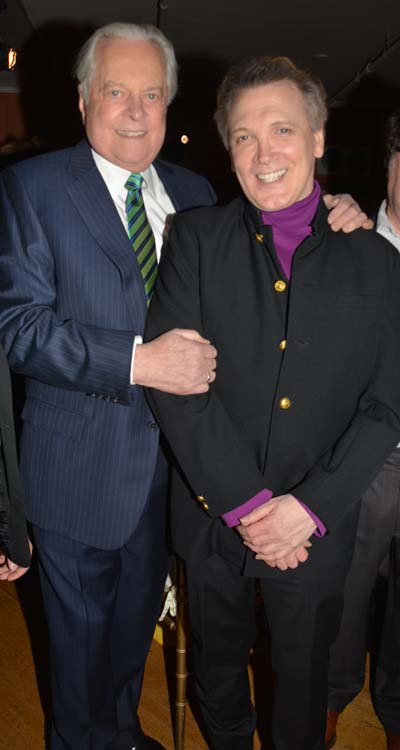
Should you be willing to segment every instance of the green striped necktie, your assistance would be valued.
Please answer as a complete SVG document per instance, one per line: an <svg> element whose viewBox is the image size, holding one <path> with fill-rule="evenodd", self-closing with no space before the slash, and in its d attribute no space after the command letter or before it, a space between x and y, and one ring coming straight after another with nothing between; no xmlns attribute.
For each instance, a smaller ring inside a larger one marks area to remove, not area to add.
<svg viewBox="0 0 400 750"><path fill-rule="evenodd" d="M147 304L149 306L157 274L157 260L154 236L146 214L142 193L142 186L143 178L141 174L132 173L126 182L125 187L127 191L126 202L126 211L129 237L134 250L143 280Z"/></svg>

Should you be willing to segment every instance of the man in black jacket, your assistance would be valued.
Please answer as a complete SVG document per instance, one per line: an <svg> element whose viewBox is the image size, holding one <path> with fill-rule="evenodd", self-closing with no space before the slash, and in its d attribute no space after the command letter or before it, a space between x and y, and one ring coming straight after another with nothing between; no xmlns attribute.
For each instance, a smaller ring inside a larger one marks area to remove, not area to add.
<svg viewBox="0 0 400 750"><path fill-rule="evenodd" d="M213 750L252 750L255 719L250 700L246 666L254 635L253 600L255 578L259 578L271 634L272 662L276 675L273 735L275 750L323 750L329 649L339 627L345 577L350 564L359 510L359 500L400 436L400 388L396 374L400 365L400 264L397 252L378 235L359 230L350 235L336 234L328 227L318 185L313 180L315 160L323 154L326 107L321 84L285 58L259 58L230 71L220 87L216 120L245 196L226 207L203 209L177 217L173 225L150 310L146 334L150 339L174 327L188 324L212 341L218 350L218 372L207 393L183 398L150 390L151 405L180 465L173 478L173 537L176 549L186 562L197 693Z"/></svg>
<svg viewBox="0 0 400 750"><path fill-rule="evenodd" d="M7 361L3 351L0 346L0 434L1 438L0 451L0 580L15 580L23 575L30 565L30 548L27 533L23 502L20 485L12 408L12 400L10 379Z"/></svg>

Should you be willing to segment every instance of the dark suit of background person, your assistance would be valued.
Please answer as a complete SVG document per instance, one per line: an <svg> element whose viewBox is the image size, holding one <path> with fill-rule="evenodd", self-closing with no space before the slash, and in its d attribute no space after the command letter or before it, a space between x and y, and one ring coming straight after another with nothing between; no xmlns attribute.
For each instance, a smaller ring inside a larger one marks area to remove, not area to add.
<svg viewBox="0 0 400 750"><path fill-rule="evenodd" d="M14 580L21 575L30 565L30 552L27 533L23 499L20 483L13 418L11 384L7 361L2 348L0 346L0 580Z"/></svg>
<svg viewBox="0 0 400 750"><path fill-rule="evenodd" d="M200 331L218 347L217 377L207 394L181 398L150 389L148 399L177 459L172 485L172 528L174 548L186 563L197 694L213 750L252 750L255 721L250 704L246 664L254 636L253 595L255 578L259 578L271 634L272 664L277 676L272 734L276 750L323 750L329 647L339 628L345 575L350 564L361 496L398 440L400 428L400 386L396 375L400 361L400 258L391 246L373 233L334 234L328 226L322 200L312 225L312 233L295 252L290 284L283 278L269 228L261 223L260 211L243 198L223 208L200 209L175 218L164 253L146 327L146 339L184 323ZM219 518L268 487L275 497L289 492L308 506L329 530L323 538L313 537L309 558L296 568L283 571L256 559L243 545L240 534ZM286 154L280 157L276 139L298 129L297 113L281 116L282 106L278 107L275 126L276 90L272 84L255 89L254 79L266 58L249 63L248 88L243 85L236 100L230 90L225 100L241 109L246 128L236 127L254 147L245 170L239 174L235 153L230 157L247 196L259 191L258 206L269 193L254 183L255 171L285 172L296 175L300 166ZM286 103L294 99L296 85L285 81Z"/></svg>
<svg viewBox="0 0 400 750"><path fill-rule="evenodd" d="M325 742L327 747L335 745L336 725L340 713L356 696L364 686L366 657L368 645L370 601L380 566L392 549L391 560L389 564L389 588L375 669L371 663L372 678L371 682L374 707L386 731L388 750L400 750L400 570L397 566L400 547L400 447L398 446L387 459L382 470L363 498L352 565L346 581L343 617L339 634L331 650L327 726ZM388 119L385 136L386 158L388 168L387 199L381 204L377 219L376 230L392 243L400 253L400 109Z"/></svg>
<svg viewBox="0 0 400 750"><path fill-rule="evenodd" d="M94 750L162 747L141 734L136 715L144 664L159 608L167 568L166 515L167 465L159 449L159 433L140 386L129 384L134 336L143 332L147 309L143 282L130 240L86 140L76 146L17 164L1 173L0 334L12 368L26 376L26 400L23 412L21 466L29 519L33 525L50 636L54 725L52 750ZM119 39L114 26L111 39L103 40L93 80L95 103L80 101L91 145L112 163L129 168L105 148L118 143L114 131L104 127L104 138L94 130L103 116L95 108L107 106L97 94L97 75L133 87L118 127L144 132L151 127L143 110L153 99L136 91L139 57L154 86L161 75L165 89L165 75L159 47L151 42ZM213 203L215 195L206 180L180 167L157 160L155 169L176 210ZM146 139L139 135L136 142L120 148L130 148L135 163L135 149L146 149ZM163 140L165 113L159 113L156 138ZM209 359L200 358L198 366L205 382ZM106 74L103 67L110 63L119 69Z"/></svg>

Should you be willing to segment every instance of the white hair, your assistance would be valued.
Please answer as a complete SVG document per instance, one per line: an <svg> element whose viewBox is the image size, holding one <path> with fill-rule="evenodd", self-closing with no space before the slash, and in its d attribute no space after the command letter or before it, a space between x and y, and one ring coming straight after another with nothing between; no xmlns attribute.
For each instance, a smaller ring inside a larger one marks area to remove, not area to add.
<svg viewBox="0 0 400 750"><path fill-rule="evenodd" d="M95 50L98 43L101 39L119 38L137 41L148 41L158 46L164 59L166 80L168 93L168 104L172 101L177 91L177 63L173 46L160 30L154 26L146 24L142 25L122 22L115 22L104 26L96 30L85 43L78 54L74 71L79 83L79 88L85 102L88 102L90 84L92 79L95 65Z"/></svg>

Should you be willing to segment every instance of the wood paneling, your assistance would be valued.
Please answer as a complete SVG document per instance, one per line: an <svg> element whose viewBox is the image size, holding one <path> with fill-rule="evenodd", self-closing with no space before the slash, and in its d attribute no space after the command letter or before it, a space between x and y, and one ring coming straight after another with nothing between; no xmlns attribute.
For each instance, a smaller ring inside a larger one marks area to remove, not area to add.
<svg viewBox="0 0 400 750"><path fill-rule="evenodd" d="M23 140L27 135L24 120L23 112L21 104L20 95L15 92L0 92L0 146L4 144L7 140Z"/></svg>

